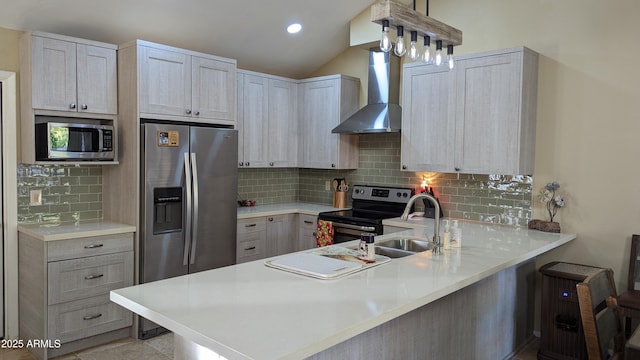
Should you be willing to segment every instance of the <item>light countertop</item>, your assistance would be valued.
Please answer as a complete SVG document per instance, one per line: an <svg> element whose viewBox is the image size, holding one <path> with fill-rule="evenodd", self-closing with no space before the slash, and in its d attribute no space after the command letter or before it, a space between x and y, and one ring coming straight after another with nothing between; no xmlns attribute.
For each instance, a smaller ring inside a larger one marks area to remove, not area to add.
<svg viewBox="0 0 640 360"><path fill-rule="evenodd" d="M327 211L342 210L339 208L335 208L331 206L327 205L307 203L301 203L296 202L290 203L264 205L260 205L249 207L239 207L237 211L237 218L242 219L255 217L280 215L292 213L297 213L311 215L318 215L318 213Z"/></svg>
<svg viewBox="0 0 640 360"><path fill-rule="evenodd" d="M295 359L304 358L328 348L494 274L573 240L575 234L556 234L496 225L461 222L463 238L462 248L435 255L429 251L398 259L334 280L319 280L266 267L263 260L231 266L112 291L111 300L144 317L156 322L188 340L200 344L229 359ZM425 226L405 231L377 237L376 241L400 235L422 236ZM333 246L355 246L357 241Z"/></svg>
<svg viewBox="0 0 640 360"><path fill-rule="evenodd" d="M45 224L22 224L18 225L18 231L26 234L34 238L44 241L49 241L62 240L86 237L119 234L137 231L135 226L112 222L104 221L90 221L75 223Z"/></svg>

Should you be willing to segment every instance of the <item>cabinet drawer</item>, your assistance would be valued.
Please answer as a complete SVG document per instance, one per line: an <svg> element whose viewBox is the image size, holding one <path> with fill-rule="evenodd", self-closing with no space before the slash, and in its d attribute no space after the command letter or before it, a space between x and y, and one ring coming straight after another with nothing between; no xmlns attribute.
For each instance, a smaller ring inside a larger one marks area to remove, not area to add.
<svg viewBox="0 0 640 360"><path fill-rule="evenodd" d="M132 285L133 273L133 251L128 252L88 257L48 263L48 305L105 294L112 290Z"/></svg>
<svg viewBox="0 0 640 360"><path fill-rule="evenodd" d="M257 232L266 231L266 217L258 217L260 218L239 219L237 222L237 234L239 235L249 233Z"/></svg>
<svg viewBox="0 0 640 360"><path fill-rule="evenodd" d="M128 251L133 251L133 233L118 234L99 236L65 240L51 241L47 243L47 257L48 261L54 261L106 254Z"/></svg>
<svg viewBox="0 0 640 360"><path fill-rule="evenodd" d="M247 241L238 242L237 245L236 257L237 263L240 263L260 259L265 257L265 247L266 243L264 237L259 238Z"/></svg>
<svg viewBox="0 0 640 360"><path fill-rule="evenodd" d="M59 339L63 343L95 335L114 330L131 326L132 322L132 316L131 312L109 300L109 295L105 294L100 296L49 306L48 311L48 330L50 339Z"/></svg>
<svg viewBox="0 0 640 360"><path fill-rule="evenodd" d="M300 214L299 217L299 228L302 229L311 229L315 231L317 228L317 216Z"/></svg>

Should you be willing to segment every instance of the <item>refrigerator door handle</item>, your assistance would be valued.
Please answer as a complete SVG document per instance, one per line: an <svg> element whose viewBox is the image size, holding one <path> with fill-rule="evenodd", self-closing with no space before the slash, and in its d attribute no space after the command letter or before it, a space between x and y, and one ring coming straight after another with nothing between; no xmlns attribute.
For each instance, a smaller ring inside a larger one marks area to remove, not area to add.
<svg viewBox="0 0 640 360"><path fill-rule="evenodd" d="M197 233L198 225L198 215L199 201L198 178L196 157L196 153L191 153L191 165L193 177L193 205L192 238L191 250L190 265L195 263L196 250L198 239Z"/></svg>
<svg viewBox="0 0 640 360"><path fill-rule="evenodd" d="M191 233L192 211L192 195L191 184L192 180L189 157L189 153L184 153L184 166L185 176L186 198L186 224L184 225L185 229L185 236L183 258L183 265L187 266L189 259L189 249L191 245Z"/></svg>

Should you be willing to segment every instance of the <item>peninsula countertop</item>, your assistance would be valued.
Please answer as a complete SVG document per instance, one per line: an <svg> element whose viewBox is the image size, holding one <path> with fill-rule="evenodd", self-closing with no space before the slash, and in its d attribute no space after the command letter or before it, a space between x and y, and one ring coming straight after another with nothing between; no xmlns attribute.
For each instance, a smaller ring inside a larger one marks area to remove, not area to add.
<svg viewBox="0 0 640 360"><path fill-rule="evenodd" d="M272 216L293 213L297 213L309 215L317 215L321 212L340 210L344 208L336 208L328 205L298 202L293 202L291 203L271 204L246 207L239 207L237 210L237 218L241 219L264 216Z"/></svg>
<svg viewBox="0 0 640 360"><path fill-rule="evenodd" d="M463 248L449 250L437 255L429 251L402 258L394 259L387 263L334 280L319 280L266 267L263 260L236 265L111 291L111 300L138 314L167 328L183 338L203 346L229 359L296 359L310 356L503 270L532 258L575 239L575 234L556 234L505 226L466 222L462 221ZM423 236L425 227L377 237L377 241L400 235L411 236ZM356 246L356 241L333 246Z"/></svg>

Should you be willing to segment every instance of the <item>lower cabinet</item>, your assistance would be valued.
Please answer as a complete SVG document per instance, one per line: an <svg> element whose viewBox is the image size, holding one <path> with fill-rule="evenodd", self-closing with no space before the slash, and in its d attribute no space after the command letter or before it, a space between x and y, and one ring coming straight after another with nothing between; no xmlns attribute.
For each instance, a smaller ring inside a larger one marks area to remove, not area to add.
<svg viewBox="0 0 640 360"><path fill-rule="evenodd" d="M109 291L133 285L134 270L133 233L129 233L53 241L43 241L32 237L23 233L19 233L19 309L20 336L24 339L35 339L50 340L51 348L30 349L41 359L45 359L128 336L128 328L132 323L132 313L109 301Z"/></svg>
<svg viewBox="0 0 640 360"><path fill-rule="evenodd" d="M317 216L302 214L283 214L263 217L241 219L237 220L237 245L236 262L241 263L313 248L315 244L315 235Z"/></svg>

